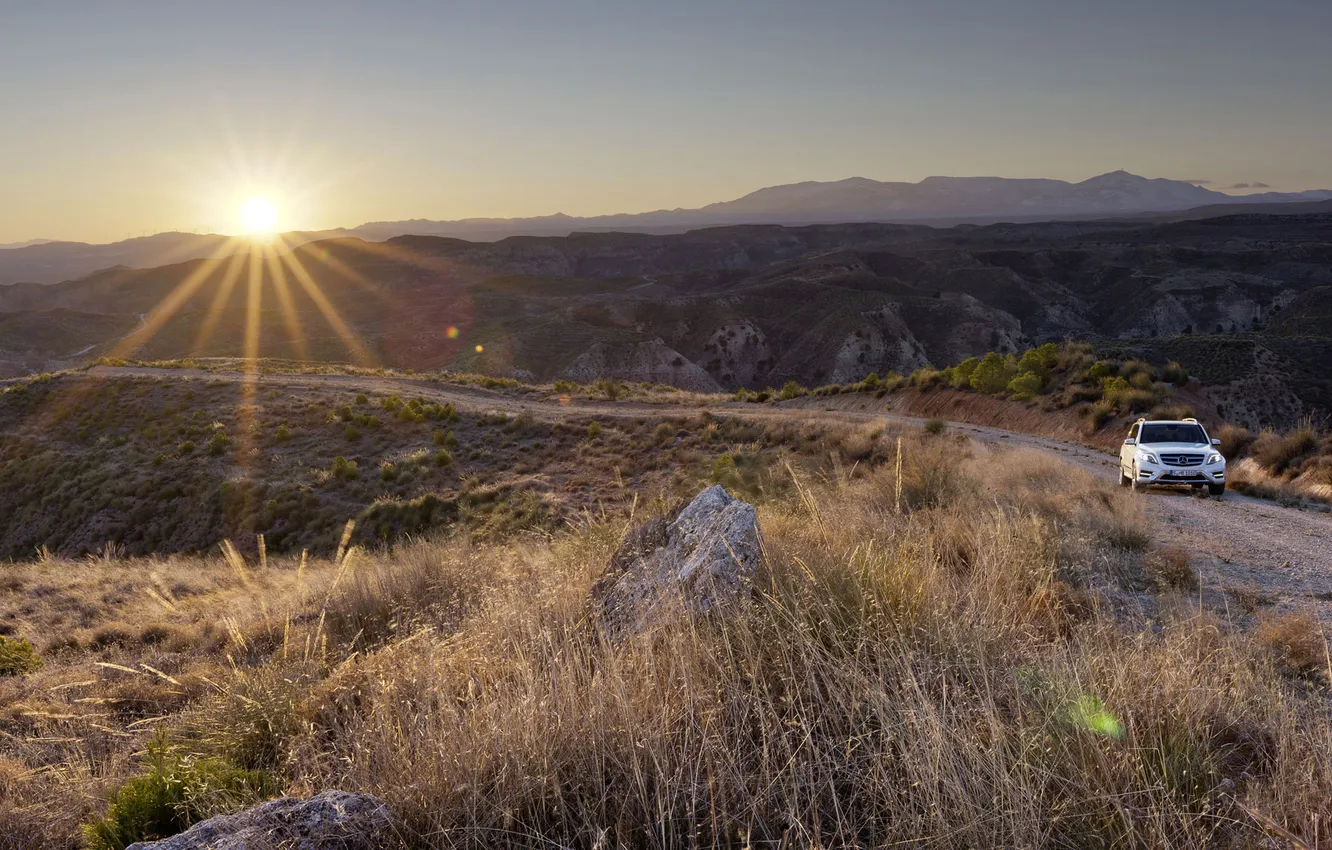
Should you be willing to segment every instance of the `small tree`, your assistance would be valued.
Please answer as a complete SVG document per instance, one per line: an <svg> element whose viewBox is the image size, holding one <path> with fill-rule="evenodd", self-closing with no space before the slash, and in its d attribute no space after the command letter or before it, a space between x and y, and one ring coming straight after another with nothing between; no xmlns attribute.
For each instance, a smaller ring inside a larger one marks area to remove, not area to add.
<svg viewBox="0 0 1332 850"><path fill-rule="evenodd" d="M989 352L982 358L971 376L970 381L971 386L979 392L990 394L996 394L1005 390L1016 371L1016 365L1010 366L1004 357L994 352Z"/></svg>
<svg viewBox="0 0 1332 850"><path fill-rule="evenodd" d="M971 378L980 362L979 358L971 357L958 364L953 368L953 378L951 383L954 388L970 388L971 384Z"/></svg>
<svg viewBox="0 0 1332 850"><path fill-rule="evenodd" d="M1031 400L1042 390L1043 382L1040 376L1033 372L1025 372L1014 377L1009 383L1007 389L1012 395L1013 400Z"/></svg>

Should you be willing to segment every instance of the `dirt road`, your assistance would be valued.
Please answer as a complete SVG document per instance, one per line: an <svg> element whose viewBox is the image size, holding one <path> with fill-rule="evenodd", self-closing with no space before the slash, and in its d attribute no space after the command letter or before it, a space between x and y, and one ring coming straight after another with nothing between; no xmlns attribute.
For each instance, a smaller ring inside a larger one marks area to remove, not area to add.
<svg viewBox="0 0 1332 850"><path fill-rule="evenodd" d="M1332 513L1289 508L1230 492L1220 499L1201 498L1188 491L1157 490L1146 493L1160 542L1177 545L1196 554L1193 566L1200 570L1204 587L1240 589L1259 594L1278 609L1309 610L1332 623ZM755 418L801 415L855 422L883 421L920 425L922 420L879 413L781 408L724 401L716 403L652 404L639 401L610 402L579 400L526 399L482 389L403 377L296 374L268 374L259 382L263 388L282 387L293 393L306 389L344 388L348 391L377 394L410 393L470 411L502 410L514 415L525 412L542 419L588 415L608 418L686 415L704 409ZM1087 469L1107 481L1117 481L1117 457L1068 442L958 422L954 428L982 442L1048 452ZM96 367L90 374L236 382L254 380L240 373L134 367Z"/></svg>

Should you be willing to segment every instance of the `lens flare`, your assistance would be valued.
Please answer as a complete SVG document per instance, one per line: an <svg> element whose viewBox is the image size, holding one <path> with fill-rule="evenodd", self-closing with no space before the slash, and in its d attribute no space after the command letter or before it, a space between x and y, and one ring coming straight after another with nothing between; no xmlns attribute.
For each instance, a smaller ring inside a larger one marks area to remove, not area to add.
<svg viewBox="0 0 1332 850"><path fill-rule="evenodd" d="M457 339L459 335L459 331L457 327L453 326L449 326L446 331L446 334L449 339Z"/></svg>
<svg viewBox="0 0 1332 850"><path fill-rule="evenodd" d="M475 351L478 353L482 353L484 349L482 345L479 344L475 346Z"/></svg>

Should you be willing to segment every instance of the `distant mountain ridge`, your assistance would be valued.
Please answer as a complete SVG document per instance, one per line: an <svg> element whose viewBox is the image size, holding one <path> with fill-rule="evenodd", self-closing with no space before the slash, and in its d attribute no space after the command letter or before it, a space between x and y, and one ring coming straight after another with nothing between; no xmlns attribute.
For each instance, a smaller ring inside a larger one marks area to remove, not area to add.
<svg viewBox="0 0 1332 850"><path fill-rule="evenodd" d="M1211 216L1224 214L1224 205L1241 204L1247 213L1290 203L1332 201L1332 190L1229 195L1186 181L1143 177L1119 170L1078 182L1041 178L959 177L932 176L917 183L877 181L859 176L831 182L809 181L763 188L738 198L697 208L585 217L561 214L515 219L479 218L445 221L418 219L366 223L354 228L283 234L289 246L342 235L378 242L402 235L446 236L488 242L515 235L564 236L577 231L627 230L665 235L697 228L743 224L920 223L943 225L1111 217L1182 212L1203 206ZM0 284L23 282L46 284L72 279L114 266L141 268L213 256L235 250L231 238L214 234L166 233L104 245L67 242L45 242L0 250Z"/></svg>
<svg viewBox="0 0 1332 850"><path fill-rule="evenodd" d="M507 235L565 235L572 230L626 228L653 230L743 224L793 224L865 222L990 223L1007 219L1031 220L1045 216L1062 218L1104 216L1186 210L1193 207L1231 203L1281 203L1332 199L1332 189L1287 193L1271 192L1238 196L1211 190L1191 182L1139 176L1120 170L1075 183L1047 178L953 177L933 176L916 183L885 182L859 177L830 182L809 181L764 188L733 200L710 204L698 209L682 209L576 218L561 214L518 219L419 220L365 223L348 233L376 241L405 233L495 239Z"/></svg>

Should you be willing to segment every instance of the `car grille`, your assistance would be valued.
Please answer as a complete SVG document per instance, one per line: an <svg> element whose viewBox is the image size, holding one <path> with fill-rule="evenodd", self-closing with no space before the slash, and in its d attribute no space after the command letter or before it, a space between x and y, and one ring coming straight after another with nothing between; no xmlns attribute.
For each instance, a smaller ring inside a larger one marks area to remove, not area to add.
<svg viewBox="0 0 1332 850"><path fill-rule="evenodd" d="M1168 466L1179 467L1193 467L1202 466L1205 456L1197 454L1161 454L1161 459L1162 463Z"/></svg>

